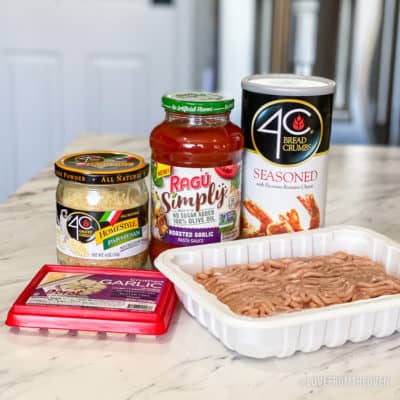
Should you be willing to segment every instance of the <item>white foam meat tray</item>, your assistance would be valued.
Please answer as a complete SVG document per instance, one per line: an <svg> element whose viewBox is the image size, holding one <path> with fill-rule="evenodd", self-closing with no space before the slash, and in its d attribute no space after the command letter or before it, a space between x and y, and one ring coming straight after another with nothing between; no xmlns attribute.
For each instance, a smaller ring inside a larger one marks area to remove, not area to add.
<svg viewBox="0 0 400 400"><path fill-rule="evenodd" d="M268 258L274 258L323 255L338 251L344 251L359 255L365 255L383 264L387 273L400 277L400 244L374 231L354 226L335 226L309 231L206 245L177 248L163 252L155 261L156 267L174 283L179 298L186 310L204 326L227 347L243 355L256 358L277 357L288 357L297 351L308 352L316 351L322 346L334 347L343 345L346 341L359 342L367 339L372 336L383 337L400 330L400 295L388 295L370 299L312 309L262 318L254 318L237 315L193 279L192 275L213 267L222 267L235 264L260 262Z"/></svg>

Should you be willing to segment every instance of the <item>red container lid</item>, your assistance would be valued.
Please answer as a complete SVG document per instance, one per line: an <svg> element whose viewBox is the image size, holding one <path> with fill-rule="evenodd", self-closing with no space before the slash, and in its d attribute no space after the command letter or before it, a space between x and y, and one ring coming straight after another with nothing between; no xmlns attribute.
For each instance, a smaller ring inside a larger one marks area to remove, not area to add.
<svg viewBox="0 0 400 400"><path fill-rule="evenodd" d="M107 268L49 265L44 265L26 287L10 309L6 322L7 326L103 332L112 332L130 334L160 335L166 332L169 326L177 301L176 293L172 284L166 277L159 272Z"/></svg>

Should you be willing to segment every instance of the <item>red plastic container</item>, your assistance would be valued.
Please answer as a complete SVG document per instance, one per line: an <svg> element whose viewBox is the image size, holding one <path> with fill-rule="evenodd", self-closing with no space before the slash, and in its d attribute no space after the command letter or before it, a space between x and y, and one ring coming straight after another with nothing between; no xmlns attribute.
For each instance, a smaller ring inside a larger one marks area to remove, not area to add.
<svg viewBox="0 0 400 400"><path fill-rule="evenodd" d="M167 331L177 302L177 298L173 285L165 276L158 272L104 268L51 265L44 265L19 296L9 311L6 322L7 326L55 329L152 335L161 335Z"/></svg>

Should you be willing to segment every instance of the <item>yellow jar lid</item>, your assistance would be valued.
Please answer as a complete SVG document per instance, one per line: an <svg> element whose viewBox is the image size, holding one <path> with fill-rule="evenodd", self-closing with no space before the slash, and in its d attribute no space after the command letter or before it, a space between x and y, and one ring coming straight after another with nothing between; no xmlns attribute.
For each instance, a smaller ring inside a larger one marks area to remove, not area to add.
<svg viewBox="0 0 400 400"><path fill-rule="evenodd" d="M91 152L82 152L65 155L55 162L55 174L62 179L79 183L90 184L118 184L122 183L133 182L146 177L149 171L149 166L141 156L129 153L109 151L93 151Z"/></svg>

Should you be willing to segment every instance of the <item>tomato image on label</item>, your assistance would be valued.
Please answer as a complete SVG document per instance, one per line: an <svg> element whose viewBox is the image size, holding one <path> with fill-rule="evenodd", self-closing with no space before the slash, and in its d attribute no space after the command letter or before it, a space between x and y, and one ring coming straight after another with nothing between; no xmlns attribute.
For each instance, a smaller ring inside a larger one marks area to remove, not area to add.
<svg viewBox="0 0 400 400"><path fill-rule="evenodd" d="M229 165L220 167L215 167L215 170L218 175L222 178L227 179L233 179L238 173L239 169L238 164L231 164L233 165Z"/></svg>

